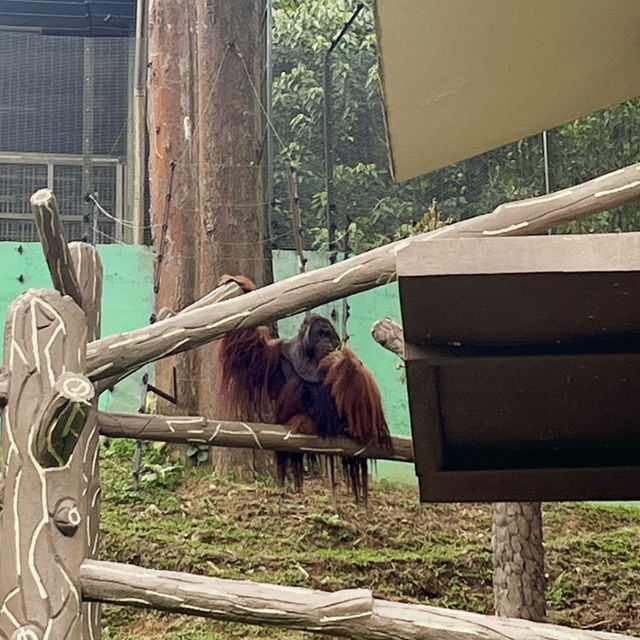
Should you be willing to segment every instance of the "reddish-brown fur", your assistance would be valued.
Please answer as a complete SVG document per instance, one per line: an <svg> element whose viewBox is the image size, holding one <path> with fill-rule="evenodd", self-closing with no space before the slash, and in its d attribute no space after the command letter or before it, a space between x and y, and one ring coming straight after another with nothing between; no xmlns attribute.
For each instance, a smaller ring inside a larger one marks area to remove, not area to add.
<svg viewBox="0 0 640 640"><path fill-rule="evenodd" d="M283 342L294 343L296 339L289 341L271 338L265 326L228 335L220 341L218 356L220 367L219 391L222 404L229 418L270 420L291 426L294 432L323 436L343 436L351 438L363 445L372 444L390 447L391 441L382 406L381 394L372 375L352 351L345 347L332 351L311 367L319 372L318 383L307 382L298 375L283 352ZM366 459L343 458L343 468L356 498L366 500L368 475ZM303 471L301 454L279 454L279 479L283 483L287 462L291 463L296 487L301 489ZM255 288L252 282L242 276L226 277L222 281L236 281L247 292ZM315 316L307 319L307 326L317 323L319 328L328 321Z"/></svg>

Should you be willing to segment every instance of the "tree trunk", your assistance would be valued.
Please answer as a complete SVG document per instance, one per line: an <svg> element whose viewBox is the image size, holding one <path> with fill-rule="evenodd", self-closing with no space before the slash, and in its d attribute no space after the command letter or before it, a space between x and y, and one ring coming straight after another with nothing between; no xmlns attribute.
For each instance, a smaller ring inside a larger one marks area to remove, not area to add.
<svg viewBox="0 0 640 640"><path fill-rule="evenodd" d="M199 226L195 214L198 200L197 143L192 130L198 121L197 86L197 58L193 39L196 28L196 9L194 0L179 2L155 1L150 5L149 28L148 117L149 145L150 214L156 258L154 283L156 314L162 307L180 311L199 297L196 289L197 267L197 237ZM197 357L195 351L188 351L159 361L155 365L155 386L168 392L172 391L174 366L177 371L177 406L160 400L161 413L184 415L197 412ZM187 447L174 445L183 456Z"/></svg>
<svg viewBox="0 0 640 640"><path fill-rule="evenodd" d="M84 461L92 450L96 434L95 411L87 404L94 388L83 375L87 332L85 314L72 300L56 291L31 289L9 307L3 352L11 373L8 405L3 415L2 446L5 506L0 527L0 604L0 637L18 639L64 638L78 640L97 623L89 618L92 612L83 605L78 585L80 565L84 559L93 555L91 548L94 539L89 496L95 497L92 478L83 473ZM39 444L47 440L52 445L46 449L50 456L38 455ZM73 441L80 437L73 449L58 435L66 432Z"/></svg>
<svg viewBox="0 0 640 640"><path fill-rule="evenodd" d="M221 275L243 273L262 286L273 281L266 205L264 170L266 136L261 106L264 102L261 79L265 66L264 32L265 4L263 0L235 0L231 2L216 0L196 0L198 21L197 41L200 126L197 132L199 148L199 200L200 242L198 260L198 294L203 295L216 286ZM221 474L234 470L242 479L251 479L255 471L265 472L268 466L266 454L259 451L213 448L211 454L215 472ZM215 394L217 368L215 355L216 343L198 348L198 412L206 416L219 416ZM240 416L247 420L254 416Z"/></svg>
<svg viewBox="0 0 640 640"><path fill-rule="evenodd" d="M265 62L265 0L187 0L183 2L153 2L150 20L150 50L149 111L151 206L154 242L158 254L156 310L165 307L178 311L215 288L220 275L244 273L261 286L272 282L266 196L264 192L265 131L260 93ZM156 364L156 387L171 389L172 367L178 368L178 406L161 408L163 413L183 415L194 414L219 417L214 389L216 385L215 345L207 345L186 354L175 356ZM235 467L245 479L257 471L266 471L265 453L242 450L216 451L214 460L216 472L225 473Z"/></svg>
<svg viewBox="0 0 640 640"><path fill-rule="evenodd" d="M495 610L497 616L522 618L534 621L543 621L546 615L545 594L544 559L541 510L540 503L501 502L492 504L493 530L492 540L494 571L493 577Z"/></svg>

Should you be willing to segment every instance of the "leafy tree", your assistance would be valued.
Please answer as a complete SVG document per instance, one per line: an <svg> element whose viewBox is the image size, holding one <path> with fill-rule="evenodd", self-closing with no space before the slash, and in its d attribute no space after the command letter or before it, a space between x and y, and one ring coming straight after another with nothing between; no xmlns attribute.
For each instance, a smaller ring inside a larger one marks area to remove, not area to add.
<svg viewBox="0 0 640 640"><path fill-rule="evenodd" d="M435 197L443 219L463 219L490 211L503 202L545 193L545 175L542 136L536 135L401 184L393 182L389 168L384 118L377 66L376 40L372 8L370 0L330 56L333 92L331 97L335 136L336 237L341 240L348 228L351 248L357 252L388 242L422 218ZM284 165L287 159L295 163L305 234L317 249L327 245L323 118L324 83L323 66L328 47L355 10L356 2L344 0L274 0L274 117L278 148L274 163L276 203L273 231L277 247L293 247ZM581 182L639 160L640 99L575 121L549 132L550 177L552 190ZM630 205L563 229L567 231L626 231L640 228L637 205Z"/></svg>

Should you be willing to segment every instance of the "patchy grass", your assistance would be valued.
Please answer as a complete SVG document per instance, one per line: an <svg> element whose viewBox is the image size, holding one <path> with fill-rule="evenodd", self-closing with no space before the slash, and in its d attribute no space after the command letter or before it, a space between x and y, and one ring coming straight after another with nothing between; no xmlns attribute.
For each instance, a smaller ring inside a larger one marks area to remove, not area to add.
<svg viewBox="0 0 640 640"><path fill-rule="evenodd" d="M334 499L321 479L307 481L303 497L290 493L283 497L268 478L250 485L213 477L202 471L164 462L161 452L148 447L145 458L147 469L156 468L135 492L130 472L130 448L118 444L103 460L102 558L152 568L177 570L213 576L332 590L357 587L371 588L375 597L487 613L492 611L490 506L483 504L419 504L416 488L384 482L373 484L368 508L353 504L348 494L341 493ZM640 510L631 507L546 503L544 507L549 620L559 624L640 635ZM302 632L198 619L124 607L106 606L104 639L222 640L235 637L296 640L315 637Z"/></svg>

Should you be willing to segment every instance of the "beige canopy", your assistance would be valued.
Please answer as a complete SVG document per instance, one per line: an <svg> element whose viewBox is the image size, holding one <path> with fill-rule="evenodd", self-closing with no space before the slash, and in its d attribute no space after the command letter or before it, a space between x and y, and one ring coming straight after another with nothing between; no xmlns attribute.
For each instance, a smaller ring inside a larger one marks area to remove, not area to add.
<svg viewBox="0 0 640 640"><path fill-rule="evenodd" d="M640 2L633 0L376 0L377 23L386 114L395 179L402 181L542 131L640 95Z"/></svg>

